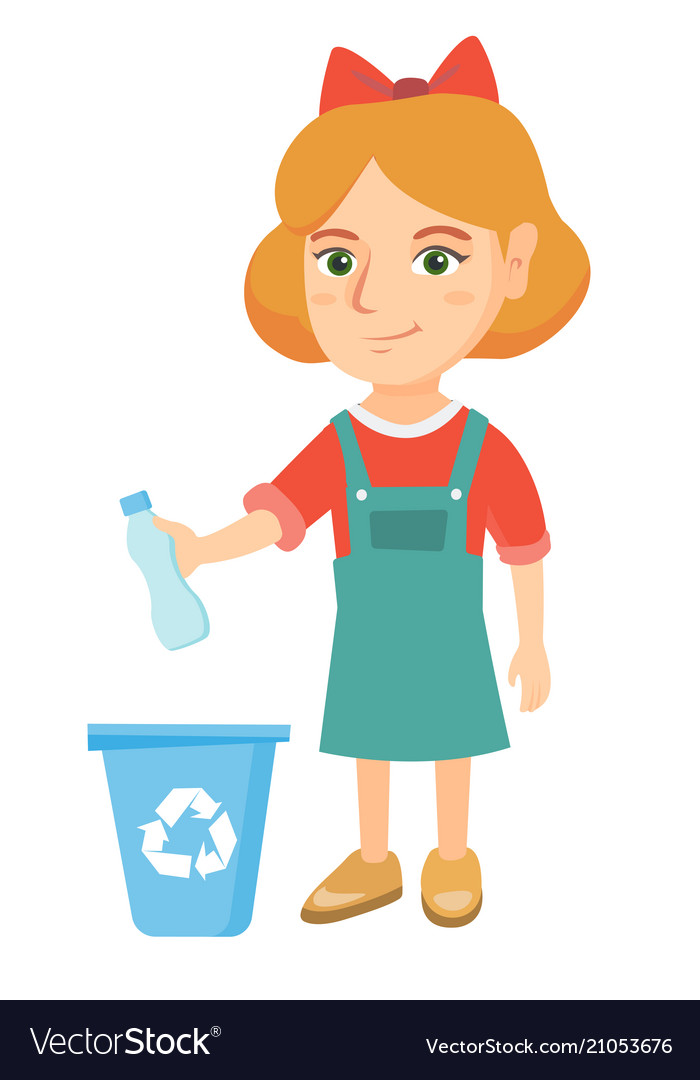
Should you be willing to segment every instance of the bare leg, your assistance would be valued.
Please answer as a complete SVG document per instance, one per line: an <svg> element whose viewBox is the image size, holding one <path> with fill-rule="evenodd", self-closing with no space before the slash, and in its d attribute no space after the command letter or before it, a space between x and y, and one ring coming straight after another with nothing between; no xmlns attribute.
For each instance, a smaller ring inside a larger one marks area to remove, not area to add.
<svg viewBox="0 0 700 1080"><path fill-rule="evenodd" d="M438 838L438 847L440 858L448 860L461 859L465 854L467 846L467 830L471 758L435 761Z"/></svg>
<svg viewBox="0 0 700 1080"><path fill-rule="evenodd" d="M384 761L357 759L358 796L360 827L361 851L362 859L367 862L383 862L388 854L389 787L390 775L390 762Z"/></svg>

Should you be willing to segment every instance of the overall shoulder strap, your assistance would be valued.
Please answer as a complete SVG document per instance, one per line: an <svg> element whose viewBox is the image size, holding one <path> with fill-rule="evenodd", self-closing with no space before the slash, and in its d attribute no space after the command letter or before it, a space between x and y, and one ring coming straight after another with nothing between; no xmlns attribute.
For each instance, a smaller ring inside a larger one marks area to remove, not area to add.
<svg viewBox="0 0 700 1080"><path fill-rule="evenodd" d="M474 409L469 409L466 423L454 463L449 486L460 490L465 501L469 492L488 424L488 419Z"/></svg>
<svg viewBox="0 0 700 1080"><path fill-rule="evenodd" d="M335 428L340 444L345 466L346 482L348 487L369 489L371 485L353 428L348 411L345 410L332 418L331 422Z"/></svg>

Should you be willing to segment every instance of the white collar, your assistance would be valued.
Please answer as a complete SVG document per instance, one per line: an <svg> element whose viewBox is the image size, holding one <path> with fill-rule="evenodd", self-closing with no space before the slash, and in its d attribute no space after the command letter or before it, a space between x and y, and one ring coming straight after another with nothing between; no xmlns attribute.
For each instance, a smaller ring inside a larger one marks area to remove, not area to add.
<svg viewBox="0 0 700 1080"><path fill-rule="evenodd" d="M410 424L398 424L379 417L367 410L359 404L354 405L348 408L349 413L365 426L381 434L401 438L412 438L432 433L440 428L452 419L463 406L460 402L453 400L436 413L420 421Z"/></svg>

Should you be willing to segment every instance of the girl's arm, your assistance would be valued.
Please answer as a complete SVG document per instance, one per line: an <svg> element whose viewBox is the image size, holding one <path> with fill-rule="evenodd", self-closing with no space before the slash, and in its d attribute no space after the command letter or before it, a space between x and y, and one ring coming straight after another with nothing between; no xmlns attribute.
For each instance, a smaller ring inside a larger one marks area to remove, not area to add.
<svg viewBox="0 0 700 1080"><path fill-rule="evenodd" d="M154 516L153 522L156 527L172 536L175 542L175 553L178 566L183 577L188 577L199 565L231 559L256 551L275 543L282 538L282 529L276 516L270 511L261 509L254 511L228 526L207 536L198 537L189 527Z"/></svg>
<svg viewBox="0 0 700 1080"><path fill-rule="evenodd" d="M551 682L549 667L543 641L543 561L525 565L511 565L516 604L520 643L510 667L508 677L510 685L514 687L516 678L520 676L521 688L521 700L520 711L533 711L543 704L549 694Z"/></svg>
<svg viewBox="0 0 700 1080"><path fill-rule="evenodd" d="M177 564L183 577L188 577L199 565L232 559L278 543L282 550L291 551L302 542L307 526L322 517L331 507L331 494L337 486L345 483L342 453L333 424L329 424L286 467L271 484L259 484L246 493L242 503L249 512L244 517L217 532L201 537L184 525L157 517L153 518L154 525L174 538Z"/></svg>

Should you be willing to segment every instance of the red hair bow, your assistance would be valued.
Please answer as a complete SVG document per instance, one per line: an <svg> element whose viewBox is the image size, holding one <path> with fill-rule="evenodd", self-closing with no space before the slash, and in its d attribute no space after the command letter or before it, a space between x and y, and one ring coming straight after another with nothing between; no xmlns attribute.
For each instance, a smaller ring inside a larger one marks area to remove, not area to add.
<svg viewBox="0 0 700 1080"><path fill-rule="evenodd" d="M370 103L435 93L460 94L485 98L498 103L497 85L488 59L479 40L473 36L465 39L453 49L428 82L415 78L404 78L393 83L381 72L355 53L342 47L333 48L329 58L321 95L320 114L344 105Z"/></svg>

